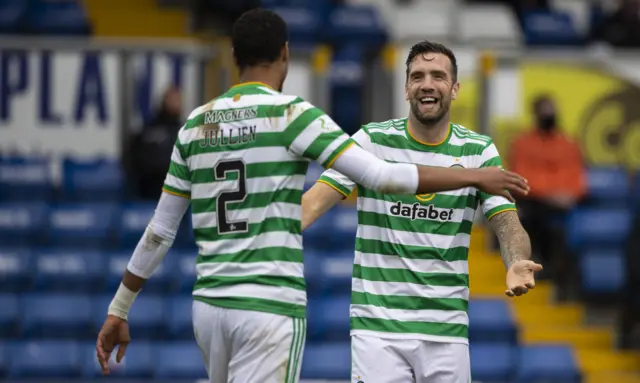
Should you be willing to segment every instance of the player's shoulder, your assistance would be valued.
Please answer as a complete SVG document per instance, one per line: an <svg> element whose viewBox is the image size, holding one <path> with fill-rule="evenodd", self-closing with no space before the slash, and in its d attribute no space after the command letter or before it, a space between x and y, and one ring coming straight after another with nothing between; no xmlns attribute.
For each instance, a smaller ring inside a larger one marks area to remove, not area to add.
<svg viewBox="0 0 640 383"><path fill-rule="evenodd" d="M362 129L369 135L374 134L392 135L401 132L405 132L406 126L407 118L398 118L396 119L392 119L380 122L370 122L361 126Z"/></svg>
<svg viewBox="0 0 640 383"><path fill-rule="evenodd" d="M482 149L486 148L493 144L493 140L490 136L478 133L471 130L459 124L451 123L451 131L452 129L451 141L455 141L452 143L457 143L459 146L463 146L467 144L477 146Z"/></svg>

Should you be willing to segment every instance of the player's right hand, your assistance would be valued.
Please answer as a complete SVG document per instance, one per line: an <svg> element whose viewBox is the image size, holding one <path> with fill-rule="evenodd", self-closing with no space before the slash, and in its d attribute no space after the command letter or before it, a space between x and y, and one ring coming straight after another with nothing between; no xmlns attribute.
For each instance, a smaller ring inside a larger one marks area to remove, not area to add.
<svg viewBox="0 0 640 383"><path fill-rule="evenodd" d="M502 196L513 202L515 202L513 195L526 195L529 191L529 186L526 180L521 176L513 172L507 171L499 167L490 167L478 169L479 178L476 187L483 192L493 195Z"/></svg>
<svg viewBox="0 0 640 383"><path fill-rule="evenodd" d="M109 361L112 353L117 345L118 349L116 356L116 362L120 363L125 355L127 346L131 341L128 322L118 317L112 315L108 315L98 335L96 346L96 355L104 376L110 374L109 367Z"/></svg>

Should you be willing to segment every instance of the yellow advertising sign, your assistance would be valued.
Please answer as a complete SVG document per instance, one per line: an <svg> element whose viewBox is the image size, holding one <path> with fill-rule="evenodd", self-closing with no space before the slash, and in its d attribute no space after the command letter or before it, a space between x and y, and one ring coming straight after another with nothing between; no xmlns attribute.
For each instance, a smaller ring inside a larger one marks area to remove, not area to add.
<svg viewBox="0 0 640 383"><path fill-rule="evenodd" d="M497 130L494 134L504 150L507 143L505 139L514 137L514 128L530 126L532 119L530 103L540 94L550 94L556 101L559 113L559 121L563 130L577 141L581 145L585 159L589 164L599 166L624 166L631 169L640 169L640 88L603 70L587 65L567 64L550 61L524 63L520 64L521 98L521 109L525 113L517 121L495 120Z"/></svg>

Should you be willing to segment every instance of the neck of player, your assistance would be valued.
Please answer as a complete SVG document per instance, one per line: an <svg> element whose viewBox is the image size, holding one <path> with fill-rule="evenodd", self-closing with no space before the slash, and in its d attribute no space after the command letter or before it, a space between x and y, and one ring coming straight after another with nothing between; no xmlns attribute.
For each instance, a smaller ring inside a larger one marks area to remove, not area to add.
<svg viewBox="0 0 640 383"><path fill-rule="evenodd" d="M280 91L281 81L281 75L277 73L273 67L269 66L258 66L254 67L250 67L246 68L241 72L239 77L240 83L257 82L263 83L267 85L274 90Z"/></svg>
<svg viewBox="0 0 640 383"><path fill-rule="evenodd" d="M419 121L414 115L410 113L408 128L411 134L416 140L430 144L440 144L445 140L449 132L449 114L445 115L441 120L433 124L425 124Z"/></svg>

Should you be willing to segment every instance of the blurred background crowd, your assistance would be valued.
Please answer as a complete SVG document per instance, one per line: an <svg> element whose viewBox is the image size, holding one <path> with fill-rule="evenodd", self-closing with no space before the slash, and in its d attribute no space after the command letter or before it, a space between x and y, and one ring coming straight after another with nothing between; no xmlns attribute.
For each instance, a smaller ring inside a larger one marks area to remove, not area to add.
<svg viewBox="0 0 640 383"><path fill-rule="evenodd" d="M0 380L82 382L99 376L92 343L132 251L154 210L178 130L191 110L237 82L227 36L234 19L250 8L261 6L274 9L289 22L293 58L284 92L301 96L325 110L350 134L363 123L405 116L409 110L403 96L406 54L413 43L426 38L449 45L459 57L461 92L452 106L452 121L493 138L507 167L528 178L533 192L518 202L520 216L532 240L534 255L546 267L534 292L512 301L503 297L505 271L493 238L479 213L470 251L470 339L474 382L640 383L640 176L640 0L117 0L0 0L0 169ZM130 319L133 341L124 364L114 368L117 378L132 381L194 381L206 376L191 330L191 297L196 252L186 218L176 243L133 307ZM349 302L356 216L351 197L305 232L305 269L309 286L308 337L302 371L304 379L347 381L349 374ZM305 187L311 186L323 170L312 164Z"/></svg>

